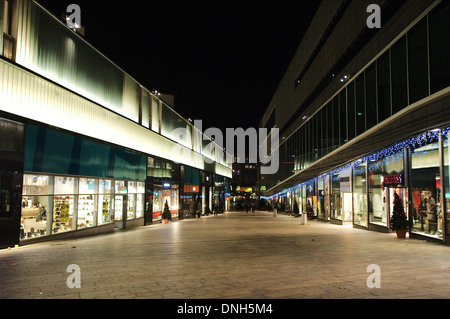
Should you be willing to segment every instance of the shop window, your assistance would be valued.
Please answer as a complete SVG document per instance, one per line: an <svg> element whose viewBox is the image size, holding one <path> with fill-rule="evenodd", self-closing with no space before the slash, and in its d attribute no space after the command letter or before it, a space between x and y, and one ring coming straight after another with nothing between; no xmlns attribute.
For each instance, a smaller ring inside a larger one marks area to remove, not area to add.
<svg viewBox="0 0 450 319"><path fill-rule="evenodd" d="M75 230L74 218L76 218L75 202L77 202L78 188L78 179L73 177L62 177L56 176L54 184L53 218L52 233L64 232L65 231Z"/></svg>
<svg viewBox="0 0 450 319"><path fill-rule="evenodd" d="M442 220L446 222L446 229L447 235L450 235L450 150L448 146L448 134L443 142L444 164L444 199L444 203L445 205L443 211L446 214L441 216Z"/></svg>
<svg viewBox="0 0 450 319"><path fill-rule="evenodd" d="M98 208L97 219L97 224L99 225L109 223L112 221L113 205L113 182L110 180L104 180L100 179L99 182Z"/></svg>
<svg viewBox="0 0 450 319"><path fill-rule="evenodd" d="M21 216L20 240L27 239L51 234L53 205L53 177L40 175L24 174Z"/></svg>
<svg viewBox="0 0 450 319"><path fill-rule="evenodd" d="M122 221L124 216L124 210L127 206L124 207L127 193L128 195L127 187L127 183L124 181L116 181L114 182L115 186L115 190L114 207L114 220L118 221Z"/></svg>
<svg viewBox="0 0 450 319"><path fill-rule="evenodd" d="M412 184L411 191L412 210L411 214L412 224L412 232L415 233L442 239L442 229L443 216L441 204L442 200L439 152L439 141L422 146L418 146L412 150L411 159Z"/></svg>
<svg viewBox="0 0 450 319"><path fill-rule="evenodd" d="M442 1L429 15L429 33L430 55L430 78L431 94L450 86L450 42L447 37L450 33L450 25L449 21L450 13L450 1Z"/></svg>
<svg viewBox="0 0 450 319"><path fill-rule="evenodd" d="M428 85L428 66L427 43L427 20L425 17L408 32L408 59L409 81L409 103L411 104L425 97L429 94Z"/></svg>
<svg viewBox="0 0 450 319"><path fill-rule="evenodd" d="M405 192L402 188L406 186L405 184L403 158L403 151L389 156L388 156L378 161L369 163L368 170L369 174L368 178L369 192L369 223L387 227L389 220L389 212L391 212L389 204L393 202L394 196L394 191L402 198L406 199L407 197ZM407 208L405 204L405 212ZM390 190L395 188L395 190Z"/></svg>
<svg viewBox="0 0 450 319"><path fill-rule="evenodd" d="M360 226L367 227L367 204L366 187L367 179L366 172L366 168L365 164L363 164L354 168L353 173L353 223Z"/></svg>
<svg viewBox="0 0 450 319"><path fill-rule="evenodd" d="M366 91L365 89L366 97L366 118L367 130L371 128L377 124L377 101L376 86L377 82L376 77L376 61L366 69L365 76L365 85Z"/></svg>
<svg viewBox="0 0 450 319"><path fill-rule="evenodd" d="M340 197L340 181L339 174L337 174L332 176L332 183L331 200L330 204L331 212L331 218L334 219L342 220L341 212Z"/></svg>
<svg viewBox="0 0 450 319"><path fill-rule="evenodd" d="M407 106L408 102L407 77L407 65L406 36L404 36L399 40L391 48L391 67L392 89L392 113L394 114L402 109Z"/></svg>
<svg viewBox="0 0 450 319"><path fill-rule="evenodd" d="M77 229L88 227L96 226L97 218L98 206L98 180L90 178L79 178L79 192L77 212Z"/></svg>
<svg viewBox="0 0 450 319"><path fill-rule="evenodd" d="M391 84L390 77L390 61L389 50L378 59L377 64L377 83L378 105L378 122L381 122L388 118L391 114L391 95L390 88Z"/></svg>

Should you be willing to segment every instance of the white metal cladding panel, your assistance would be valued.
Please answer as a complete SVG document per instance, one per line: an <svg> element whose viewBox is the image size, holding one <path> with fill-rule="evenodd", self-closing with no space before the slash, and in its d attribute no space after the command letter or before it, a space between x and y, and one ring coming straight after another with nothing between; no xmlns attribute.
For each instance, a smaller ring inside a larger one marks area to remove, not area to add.
<svg viewBox="0 0 450 319"><path fill-rule="evenodd" d="M16 62L37 73L136 122L139 118L139 92L140 86L137 82L76 34L67 28L58 20L37 4L30 0L22 0L19 9L18 32L16 54Z"/></svg>
<svg viewBox="0 0 450 319"><path fill-rule="evenodd" d="M131 149L154 155L197 168L204 169L204 163L201 155L190 150L123 117L66 90L50 82L36 76L5 61L0 60L0 110L14 114L53 126L115 144ZM218 174L231 177L231 169L218 165Z"/></svg>

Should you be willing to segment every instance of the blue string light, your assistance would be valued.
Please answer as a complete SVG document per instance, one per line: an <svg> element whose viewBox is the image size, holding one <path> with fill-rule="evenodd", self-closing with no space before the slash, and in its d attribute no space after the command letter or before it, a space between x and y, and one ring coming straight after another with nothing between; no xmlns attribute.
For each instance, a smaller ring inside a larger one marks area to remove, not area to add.
<svg viewBox="0 0 450 319"><path fill-rule="evenodd" d="M320 175L310 180L284 190L279 192L276 194L269 197L261 197L264 199L273 199L277 197L281 197L286 196L287 193L296 190L298 191L304 185L310 184L324 178L326 175L334 175L349 168L358 168L363 164L378 161L397 153L401 152L406 148L415 149L438 141L440 135L444 139L448 139L448 133L450 130L450 126L444 129L440 129L428 131L411 138L404 140L370 155L366 156L359 160L354 161L354 162Z"/></svg>

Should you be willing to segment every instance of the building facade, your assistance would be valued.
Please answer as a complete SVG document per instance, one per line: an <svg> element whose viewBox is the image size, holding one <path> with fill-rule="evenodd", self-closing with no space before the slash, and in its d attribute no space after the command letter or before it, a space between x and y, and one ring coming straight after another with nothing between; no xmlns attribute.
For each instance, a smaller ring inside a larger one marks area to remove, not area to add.
<svg viewBox="0 0 450 319"><path fill-rule="evenodd" d="M226 163L225 156L207 145L212 142L159 97L148 90L35 1L29 0L0 0L0 145L0 248L43 240L90 235L143 225L159 220L165 203L169 205L173 217L187 218L194 201L200 203L195 209L202 211L213 205L214 198L225 207L227 184L231 176L231 164Z"/></svg>
<svg viewBox="0 0 450 319"><path fill-rule="evenodd" d="M450 127L450 46L447 35L450 31L450 3L446 1L359 1L343 0L322 2L260 123L261 127L276 127L280 129L280 168L276 175L262 175L257 182L268 190L263 195L268 202L283 203L288 210L297 202L301 210L318 219L338 224L348 223L359 228L388 232L394 196L399 195L411 224L410 236L450 244L450 207L448 131ZM369 28L367 7L373 3L379 4L382 19L380 28Z"/></svg>

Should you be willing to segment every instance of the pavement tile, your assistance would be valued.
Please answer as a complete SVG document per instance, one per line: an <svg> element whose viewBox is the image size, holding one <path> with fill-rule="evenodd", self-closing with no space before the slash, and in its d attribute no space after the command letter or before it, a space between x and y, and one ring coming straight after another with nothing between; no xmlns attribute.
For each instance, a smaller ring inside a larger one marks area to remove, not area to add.
<svg viewBox="0 0 450 319"><path fill-rule="evenodd" d="M31 299L224 299L232 298L257 299L295 299L376 298L383 299L448 298L450 292L450 246L413 239L398 240L395 235L363 230L316 221L309 221L307 225L301 225L298 218L280 215L275 218L269 212L256 212L253 216L240 212L230 212L221 215L142 227L136 229L74 240L42 243L0 251L0 298ZM68 289L66 282L69 275L66 271L68 264L78 264L81 270L81 288ZM381 270L381 288L368 288L366 281L370 274L366 268L372 264L379 265Z"/></svg>

